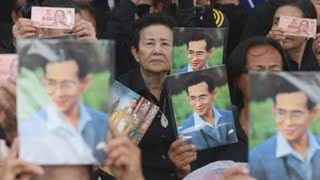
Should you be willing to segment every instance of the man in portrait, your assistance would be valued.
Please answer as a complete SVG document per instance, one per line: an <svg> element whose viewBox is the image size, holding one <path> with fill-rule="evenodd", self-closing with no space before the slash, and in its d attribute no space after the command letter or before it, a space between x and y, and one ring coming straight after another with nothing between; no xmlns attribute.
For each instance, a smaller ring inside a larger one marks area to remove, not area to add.
<svg viewBox="0 0 320 180"><path fill-rule="evenodd" d="M210 35L203 33L198 33L194 32L190 37L187 42L186 44L187 46L187 50L188 66L185 67L179 70L177 73L191 72L192 71L204 69L209 67L208 62L209 58L211 58L213 54L213 40Z"/></svg>
<svg viewBox="0 0 320 180"><path fill-rule="evenodd" d="M276 179L303 179L319 179L320 175L319 171L320 167L320 139L316 137L310 130L310 126L318 116L319 110L316 104L303 90L288 82L283 82L275 88L276 92L274 93L272 110L274 115L276 126L278 130L277 134L274 135L250 151L249 155L250 161L250 172L253 177L257 179L263 179L267 180Z"/></svg>
<svg viewBox="0 0 320 180"><path fill-rule="evenodd" d="M212 104L218 96L218 91L214 81L210 76L193 73L191 77L186 81L186 89L188 101L194 111L182 125L178 127L178 133L180 137L184 137L188 139L191 144L194 144L197 150L206 149L208 148L237 142L237 138L236 133L234 126L234 121L232 112L228 110L222 110L215 108Z"/></svg>
<svg viewBox="0 0 320 180"><path fill-rule="evenodd" d="M48 99L48 105L37 112L31 117L19 123L18 129L19 131L21 146L20 156L29 161L39 164L91 164L104 162L106 157L102 151L96 150L99 143L105 142L107 125L107 114L91 109L81 102L81 96L90 86L91 80L88 75L89 71L89 64L88 57L83 53L69 48L63 50L63 59L56 61L46 61L43 67L44 72L42 79Z"/></svg>

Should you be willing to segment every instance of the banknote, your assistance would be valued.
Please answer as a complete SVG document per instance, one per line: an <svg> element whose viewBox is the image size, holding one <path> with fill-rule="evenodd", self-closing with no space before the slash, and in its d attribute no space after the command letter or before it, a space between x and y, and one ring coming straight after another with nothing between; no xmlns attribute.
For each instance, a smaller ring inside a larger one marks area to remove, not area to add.
<svg viewBox="0 0 320 180"><path fill-rule="evenodd" d="M64 29L72 29L74 25L75 19L75 12L74 8L70 8L44 7L40 7L34 6L33 8L32 6L31 16L31 20L33 20L35 28L36 27L43 28Z"/></svg>
<svg viewBox="0 0 320 180"><path fill-rule="evenodd" d="M282 28L284 31L286 35L299 36L312 38L313 37L316 35L317 19L301 18L285 16L280 16L280 18L278 26Z"/></svg>

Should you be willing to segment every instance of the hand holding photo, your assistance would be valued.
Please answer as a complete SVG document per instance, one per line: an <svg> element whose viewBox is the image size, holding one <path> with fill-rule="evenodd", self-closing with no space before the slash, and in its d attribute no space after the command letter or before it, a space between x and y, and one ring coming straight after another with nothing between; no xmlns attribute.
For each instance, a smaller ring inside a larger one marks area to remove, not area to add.
<svg viewBox="0 0 320 180"><path fill-rule="evenodd" d="M100 144L106 143L107 129L107 120L108 116L106 112L108 103L109 79L111 75L110 68L112 49L112 43L108 41L102 41L90 42L70 40L26 40L22 41L18 41L18 49L20 60L18 80L18 94L17 98L18 106L18 131L20 138L20 159L42 165L62 165L95 164L104 163L106 156L99 145Z"/></svg>
<svg viewBox="0 0 320 180"><path fill-rule="evenodd" d="M230 98L226 74L224 65L214 68L210 68L198 71L168 76L166 82L168 86L169 97L171 98L178 136L190 144L195 145L196 150L200 150L228 144L235 143L238 141L235 130L233 114L231 110L232 106L230 102Z"/></svg>
<svg viewBox="0 0 320 180"><path fill-rule="evenodd" d="M254 178L267 180L280 179L284 177L288 179L318 179L320 176L319 167L320 169L320 140L319 136L320 122L320 106L319 90L320 88L320 73L312 72L284 72L272 73L259 73L251 74L250 80L250 89L249 116L250 122L249 157L250 173ZM306 167L306 161L308 164L306 169L300 167Z"/></svg>
<svg viewBox="0 0 320 180"><path fill-rule="evenodd" d="M120 132L127 135L135 144L139 144L140 141L147 130L152 121L158 112L159 107L155 105L138 94L128 88L117 81L114 81L111 88L111 96L112 98L110 102L111 103L109 107L110 111L110 117L109 122Z"/></svg>

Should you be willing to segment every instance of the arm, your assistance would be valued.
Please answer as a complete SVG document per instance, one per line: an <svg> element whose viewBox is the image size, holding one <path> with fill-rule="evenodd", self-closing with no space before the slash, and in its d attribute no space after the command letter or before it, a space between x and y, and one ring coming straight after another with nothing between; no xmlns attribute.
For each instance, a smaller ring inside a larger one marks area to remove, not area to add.
<svg viewBox="0 0 320 180"><path fill-rule="evenodd" d="M134 144L130 140L127 136L118 132L116 128L110 124L109 129L113 138L109 141L104 151L108 154L108 158L106 163L110 168L113 173L121 180L133 179L140 180L145 180L142 172L141 163L141 153L139 148Z"/></svg>
<svg viewBox="0 0 320 180"><path fill-rule="evenodd" d="M177 16L177 21L179 26L182 27L216 27L215 20L213 14L212 8L208 5L203 6L199 7L197 6L195 9L193 0L179 0L179 8Z"/></svg>
<svg viewBox="0 0 320 180"><path fill-rule="evenodd" d="M124 41L129 40L133 32L135 17L135 15L138 9L137 5L139 1L140 0L123 0L123 1L118 9L112 14L111 15L109 22L107 23L106 34L105 36L109 39L122 40Z"/></svg>
<svg viewBox="0 0 320 180"><path fill-rule="evenodd" d="M183 178L191 172L191 168L190 163L196 160L197 156L194 145L187 144L184 139L178 139L172 143L169 149L168 156L169 158L173 163L176 166L178 174L178 177L182 179Z"/></svg>
<svg viewBox="0 0 320 180"><path fill-rule="evenodd" d="M39 166L23 161L17 158L18 152L18 141L16 138L14 141L7 157L4 161L3 163L4 163L2 168L0 172L0 180L16 180L19 176L19 178L28 180L32 178L33 177L38 176L44 174L44 170Z"/></svg>

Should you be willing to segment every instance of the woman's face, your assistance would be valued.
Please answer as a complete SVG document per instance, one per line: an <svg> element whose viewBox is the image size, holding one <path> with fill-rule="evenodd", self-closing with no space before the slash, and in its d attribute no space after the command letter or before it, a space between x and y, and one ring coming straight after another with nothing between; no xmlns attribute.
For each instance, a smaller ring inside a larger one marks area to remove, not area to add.
<svg viewBox="0 0 320 180"><path fill-rule="evenodd" d="M172 53L173 33L171 29L163 25L153 25L146 27L140 31L140 35L139 50L134 48L132 50L133 55L140 65L142 70L151 72L156 73L169 71L171 64Z"/></svg>
<svg viewBox="0 0 320 180"><path fill-rule="evenodd" d="M301 18L303 17L303 12L299 9L297 7L291 6L282 6L277 9L274 16L273 25L277 27L278 25L279 20L280 16L289 16ZM286 37L283 41L283 45L282 45L285 50L290 50L300 48L307 40L308 39L304 37L292 36L286 36Z"/></svg>

